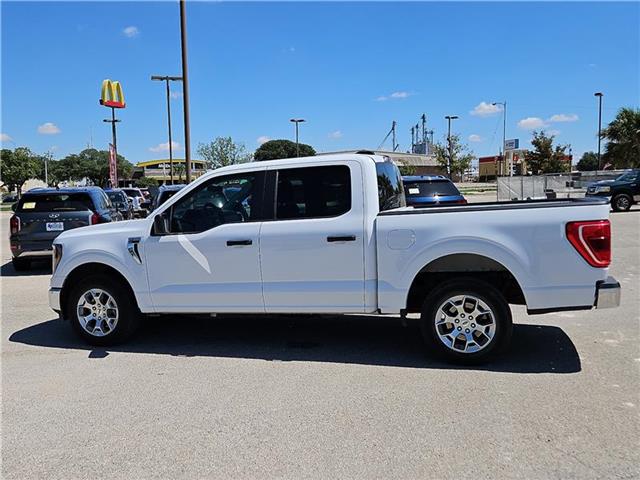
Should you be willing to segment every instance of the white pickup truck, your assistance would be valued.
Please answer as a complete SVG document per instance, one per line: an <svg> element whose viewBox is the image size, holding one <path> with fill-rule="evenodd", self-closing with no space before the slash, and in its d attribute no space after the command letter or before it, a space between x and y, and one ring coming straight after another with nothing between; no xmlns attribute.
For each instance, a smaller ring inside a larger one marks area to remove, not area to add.
<svg viewBox="0 0 640 480"><path fill-rule="evenodd" d="M49 303L90 344L107 345L127 339L144 314L309 313L421 314L421 327L427 348L452 360L473 362L485 360L509 344L512 327L509 304L525 304L530 314L618 306L621 286L607 274L611 253L608 203L601 199L551 200L414 208L406 207L401 177L397 167L385 157L359 153L248 163L220 168L190 184L145 219L90 226L63 233L55 239Z"/></svg>

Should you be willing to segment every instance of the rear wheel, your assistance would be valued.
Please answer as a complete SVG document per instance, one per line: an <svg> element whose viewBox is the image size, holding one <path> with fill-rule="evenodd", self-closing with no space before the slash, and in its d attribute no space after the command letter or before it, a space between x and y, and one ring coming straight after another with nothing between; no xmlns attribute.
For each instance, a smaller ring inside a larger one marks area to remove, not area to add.
<svg viewBox="0 0 640 480"><path fill-rule="evenodd" d="M15 271L24 271L29 269L31 265L31 263L30 259L26 258L13 257L12 260L12 264L14 268Z"/></svg>
<svg viewBox="0 0 640 480"><path fill-rule="evenodd" d="M512 319L508 304L501 293L490 285L473 278L464 278L446 282L429 294L423 305L421 317L421 330L428 348L447 360L459 363L475 364L485 362L501 351L509 344L512 331Z"/></svg>
<svg viewBox="0 0 640 480"><path fill-rule="evenodd" d="M141 316L131 292L120 282L101 275L87 277L79 284L73 287L67 299L67 310L69 319L75 332L87 342L93 345L105 346L120 343L127 339L135 332Z"/></svg>
<svg viewBox="0 0 640 480"><path fill-rule="evenodd" d="M630 208L632 203L632 199L629 195L625 194L618 194L611 199L612 207L614 211L628 211Z"/></svg>

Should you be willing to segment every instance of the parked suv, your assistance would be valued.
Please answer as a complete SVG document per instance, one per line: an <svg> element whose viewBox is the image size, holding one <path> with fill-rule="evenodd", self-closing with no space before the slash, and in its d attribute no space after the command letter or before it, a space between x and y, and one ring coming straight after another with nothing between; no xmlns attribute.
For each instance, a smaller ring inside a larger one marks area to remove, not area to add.
<svg viewBox="0 0 640 480"><path fill-rule="evenodd" d="M97 187L61 189L43 188L34 189L25 193L17 203L12 206L14 214L10 219L10 246L12 254L12 262L15 270L24 270L29 267L32 259L46 258L51 256L53 240L62 232L79 227L94 224L112 222L115 212L108 198L102 189Z"/></svg>
<svg viewBox="0 0 640 480"><path fill-rule="evenodd" d="M145 218L149 211L145 208L145 204L147 204L147 199L139 188L128 187L121 189L129 198L133 206L133 211L134 217Z"/></svg>
<svg viewBox="0 0 640 480"><path fill-rule="evenodd" d="M467 202L454 184L448 178L441 175L429 176L404 176L403 181L407 205L416 207L425 206L431 206L441 204L466 204Z"/></svg>
<svg viewBox="0 0 640 480"><path fill-rule="evenodd" d="M155 210L157 208L186 186L185 184L179 184L175 185L163 185L159 188L157 193L152 202L151 210Z"/></svg>
<svg viewBox="0 0 640 480"><path fill-rule="evenodd" d="M620 176L613 180L605 180L593 183L588 186L586 196L597 196L610 198L611 205L614 211L628 211L632 205L640 202L640 169L634 169L626 172Z"/></svg>
<svg viewBox="0 0 640 480"><path fill-rule="evenodd" d="M116 210L121 220L128 220L133 218L133 207L127 196L125 192L120 189L106 189L105 192L112 204Z"/></svg>

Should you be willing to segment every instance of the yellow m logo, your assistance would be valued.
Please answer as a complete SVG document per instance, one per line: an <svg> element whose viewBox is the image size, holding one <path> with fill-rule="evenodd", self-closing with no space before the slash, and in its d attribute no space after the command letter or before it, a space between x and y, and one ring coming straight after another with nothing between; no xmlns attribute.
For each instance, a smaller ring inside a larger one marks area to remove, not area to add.
<svg viewBox="0 0 640 480"><path fill-rule="evenodd" d="M113 81L109 79L105 79L102 83L100 103L102 105L114 108L125 108L125 101L122 86L118 81Z"/></svg>

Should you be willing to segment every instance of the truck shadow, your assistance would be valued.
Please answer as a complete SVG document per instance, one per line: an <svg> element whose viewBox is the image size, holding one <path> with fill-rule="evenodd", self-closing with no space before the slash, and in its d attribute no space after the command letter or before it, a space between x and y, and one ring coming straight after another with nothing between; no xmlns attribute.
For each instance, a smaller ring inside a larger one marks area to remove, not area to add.
<svg viewBox="0 0 640 480"><path fill-rule="evenodd" d="M177 316L146 319L139 333L126 344L107 348L92 347L85 344L74 335L67 323L56 319L43 322L13 333L8 340L13 342L45 347L88 350L90 358L107 357L110 352L148 353L192 357L197 356L260 359L271 361L301 361L343 363L414 368L476 370L518 373L575 373L581 370L579 355L569 337L559 327L521 324L514 325L512 345L508 352L488 364L477 366L451 365L426 355L417 324L413 321L403 327L398 318L360 315L340 316L235 316L212 318L200 318Z"/></svg>
<svg viewBox="0 0 640 480"><path fill-rule="evenodd" d="M52 272L51 260L33 260L30 269L23 271L16 271L11 261L4 264L0 267L0 276L5 277L27 276L40 275L50 275Z"/></svg>

